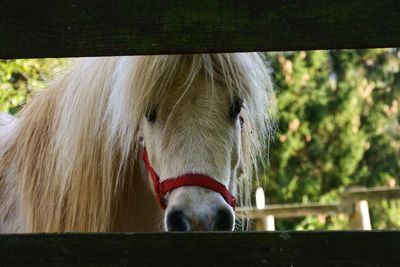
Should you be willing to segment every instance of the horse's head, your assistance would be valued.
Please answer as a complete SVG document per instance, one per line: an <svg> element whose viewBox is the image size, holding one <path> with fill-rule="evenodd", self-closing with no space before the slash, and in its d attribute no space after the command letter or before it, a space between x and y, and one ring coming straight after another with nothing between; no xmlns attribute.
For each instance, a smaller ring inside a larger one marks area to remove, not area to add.
<svg viewBox="0 0 400 267"><path fill-rule="evenodd" d="M254 154L244 153L243 143L252 144L251 140L246 141L243 135L250 135L251 128L264 119L250 118L262 109L265 114L267 101L265 97L267 74L262 81L257 80L251 67L266 67L246 62L247 58L224 55L204 56L183 56L158 58L160 67L159 74L151 83L159 89L150 90L145 98L146 106L142 122L141 137L143 156L154 185L159 194L161 204L165 209L164 226L167 231L220 230L233 230L235 221L234 210L235 200L233 196L237 194L237 184L243 184L244 171L251 172L252 167L244 166L246 161L252 161ZM265 124L260 130L265 131Z"/></svg>

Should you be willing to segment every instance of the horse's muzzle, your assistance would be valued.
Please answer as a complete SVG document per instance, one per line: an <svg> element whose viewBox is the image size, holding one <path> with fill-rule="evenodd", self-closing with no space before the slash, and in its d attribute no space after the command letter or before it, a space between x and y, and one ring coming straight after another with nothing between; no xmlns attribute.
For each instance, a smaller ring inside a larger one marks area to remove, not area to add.
<svg viewBox="0 0 400 267"><path fill-rule="evenodd" d="M197 213L192 210L186 210L183 208L175 207L166 212L165 217L165 227L167 231L232 231L234 227L234 214L232 209L228 206L222 206L218 208L213 208L207 212L201 213Z"/></svg>

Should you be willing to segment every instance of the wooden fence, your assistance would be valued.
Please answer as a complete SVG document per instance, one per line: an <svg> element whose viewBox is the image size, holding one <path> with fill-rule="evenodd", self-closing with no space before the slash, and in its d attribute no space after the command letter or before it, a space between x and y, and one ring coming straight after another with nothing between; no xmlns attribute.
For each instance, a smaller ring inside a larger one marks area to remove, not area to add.
<svg viewBox="0 0 400 267"><path fill-rule="evenodd" d="M0 58L64 57L221 52L354 48L400 47L400 1L394 0L234 0L165 0L161 1L117 0L111 1L43 0L39 1L9 0L0 4ZM275 232L271 233L212 233L160 234L100 234L0 235L0 266L125 266L129 265L146 266L152 265L163 266L195 265L216 266L228 265L265 266L400 266L400 232Z"/></svg>
<svg viewBox="0 0 400 267"><path fill-rule="evenodd" d="M340 195L340 199L336 202L327 204L315 203L309 203L275 204L264 207L261 203L261 208L253 207L242 207L237 209L237 215L240 217L254 219L256 230L263 231L274 231L275 227L274 218L288 218L303 217L313 215L327 214L331 215L342 214L347 214L349 217L349 228L356 230L371 230L371 226L368 201L375 201L400 199L400 187L384 187L366 188L354 187L348 189Z"/></svg>
<svg viewBox="0 0 400 267"><path fill-rule="evenodd" d="M234 266L309 267L317 266L332 267L342 266L346 267L365 266L371 267L382 266L395 267L400 266L400 232L395 231L365 232L356 231L348 232L343 231L337 232L302 232L204 233L134 234L130 233L108 234L63 234L17 235L4 235L0 237L0 266L7 266Z"/></svg>
<svg viewBox="0 0 400 267"><path fill-rule="evenodd" d="M75 0L42 0L38 1L10 0L0 4L0 58L58 57L99 56L146 54L258 51L272 51L349 48L400 47L399 30L400 4L397 0L257 0L149 0L145 1L135 0L115 0L111 2L104 0L79 1Z"/></svg>

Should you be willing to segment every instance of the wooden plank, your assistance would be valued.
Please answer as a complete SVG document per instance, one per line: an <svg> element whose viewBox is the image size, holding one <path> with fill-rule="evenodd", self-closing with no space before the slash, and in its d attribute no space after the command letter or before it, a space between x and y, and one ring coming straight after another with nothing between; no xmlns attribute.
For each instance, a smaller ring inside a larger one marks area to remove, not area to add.
<svg viewBox="0 0 400 267"><path fill-rule="evenodd" d="M262 209L258 209L251 207L241 207L237 208L236 212L237 216L241 217L250 218L261 218L266 216L271 215L277 218L286 218L303 217L311 215L326 214L336 214L341 212L339 204L335 203L330 204L310 203L294 203L290 204L279 204L269 205Z"/></svg>
<svg viewBox="0 0 400 267"><path fill-rule="evenodd" d="M388 200L399 199L400 197L400 187L398 186L396 187L385 187L363 188L359 188L349 189L345 191L342 195L343 200L350 202L362 200L376 201L383 200Z"/></svg>
<svg viewBox="0 0 400 267"><path fill-rule="evenodd" d="M302 217L311 215L326 214L349 213L353 213L355 208L354 203L363 200L372 201L389 200L400 199L400 186L395 187L385 187L363 188L358 187L350 188L341 194L341 198L339 203L322 204L320 203L301 203L275 204L269 205L264 208L260 209L253 207L237 207L236 212L237 216L247 218L256 219L265 217L271 215L277 218L287 218Z"/></svg>
<svg viewBox="0 0 400 267"><path fill-rule="evenodd" d="M0 266L6 266L180 266L271 266L275 267L286 266L336 266L344 266L348 267L357 266L400 266L400 232L387 232L287 232L255 233L206 233L142 234L77 234L17 235L0 235Z"/></svg>
<svg viewBox="0 0 400 267"><path fill-rule="evenodd" d="M151 54L195 53L319 49L393 47L400 46L400 0L289 0L283 1L269 0L155 0L151 1L131 0L115 0L111 2L103 0L88 1L68 0L43 0L39 1L9 0L0 4L0 58L58 57Z"/></svg>

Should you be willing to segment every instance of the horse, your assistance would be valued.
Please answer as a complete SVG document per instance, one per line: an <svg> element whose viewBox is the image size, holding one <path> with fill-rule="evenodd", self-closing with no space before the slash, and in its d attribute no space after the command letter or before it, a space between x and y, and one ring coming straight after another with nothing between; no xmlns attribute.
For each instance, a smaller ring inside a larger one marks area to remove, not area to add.
<svg viewBox="0 0 400 267"><path fill-rule="evenodd" d="M252 184L266 161L269 143L274 130L275 100L272 85L270 67L261 53L228 53L213 54L134 56L79 58L66 70L49 83L48 87L33 97L16 116L0 114L0 232L16 233L37 232L182 231L234 231L236 198L239 206L249 203Z"/></svg>

